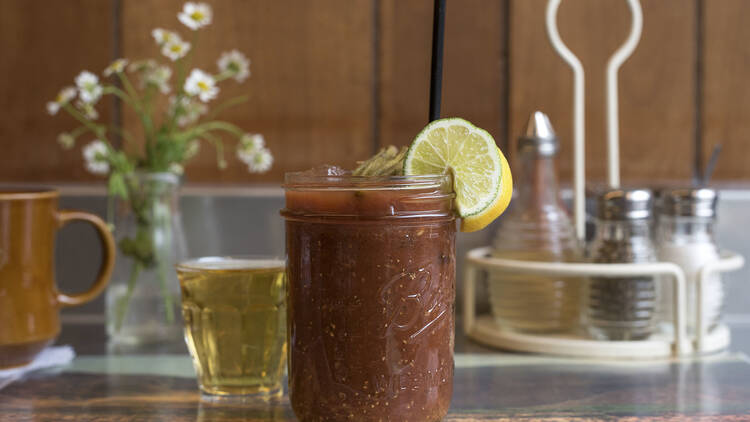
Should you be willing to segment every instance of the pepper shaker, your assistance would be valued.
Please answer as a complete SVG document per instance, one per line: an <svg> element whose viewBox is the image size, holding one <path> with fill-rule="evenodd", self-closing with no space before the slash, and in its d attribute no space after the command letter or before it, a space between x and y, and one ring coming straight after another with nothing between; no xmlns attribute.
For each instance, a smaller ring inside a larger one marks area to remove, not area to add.
<svg viewBox="0 0 750 422"><path fill-rule="evenodd" d="M649 337L654 330L657 301L657 294L654 277L650 276L628 276L612 278L596 277L589 280L584 324L591 337L602 340L639 340ZM596 223L596 233L590 249L589 260L596 263L644 263L656 261L656 254L651 238L650 223L652 200L651 191L644 189L635 189L627 190L618 189L605 192L598 199L598 211Z"/></svg>

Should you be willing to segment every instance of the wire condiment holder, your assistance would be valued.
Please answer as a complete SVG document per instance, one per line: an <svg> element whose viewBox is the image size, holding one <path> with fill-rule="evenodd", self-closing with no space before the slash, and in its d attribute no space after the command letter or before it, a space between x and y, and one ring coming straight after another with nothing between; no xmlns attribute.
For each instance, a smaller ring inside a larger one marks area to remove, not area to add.
<svg viewBox="0 0 750 422"><path fill-rule="evenodd" d="M689 338L687 331L687 285L685 273L677 264L666 262L618 264L540 262L491 257L491 247L483 247L468 251L464 281L464 329L467 336L481 343L505 349L528 352L581 357L634 359L641 358L663 358L715 352L728 348L731 333L726 325L720 324L709 331L704 314L702 295L705 281L718 273L736 270L744 265L744 258L735 252L722 250L719 259L702 267L696 281L696 334ZM598 277L612 281L616 277L641 276L661 276L663 280L671 282L673 306L672 324L673 334L655 333L645 340L617 341L591 339L577 333L557 334L525 334L498 325L490 315L476 315L475 291L482 271L542 276L579 277ZM561 0L548 0L546 12L546 26L549 39L554 49L573 70L574 79L573 112L574 118L573 189L574 195L573 208L576 235L581 242L586 236L585 215L585 77L582 63L562 41L557 26L557 13ZM620 67L635 49L640 39L643 23L642 9L639 0L627 0L632 16L630 32L624 43L610 56L606 69L606 103L608 182L610 188L620 188L617 73Z"/></svg>

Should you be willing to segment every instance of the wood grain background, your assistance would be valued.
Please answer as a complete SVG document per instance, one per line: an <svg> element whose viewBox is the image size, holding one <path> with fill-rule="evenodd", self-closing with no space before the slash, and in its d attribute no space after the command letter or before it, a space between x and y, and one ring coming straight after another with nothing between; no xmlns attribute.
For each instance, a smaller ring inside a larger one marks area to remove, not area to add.
<svg viewBox="0 0 750 422"><path fill-rule="evenodd" d="M214 24L201 31L193 66L212 70L221 51L238 48L251 58L252 77L242 85L230 81L222 86L222 98L245 92L251 100L223 116L251 132L263 132L276 160L268 174L252 175L228 153L229 169L217 170L213 148L206 146L188 166L188 182L279 183L285 172L327 163L350 166L387 144L406 145L426 122L430 57L432 0L213 0ZM714 178L723 181L750 180L750 96L747 91L750 59L750 0L643 0L644 32L638 49L620 70L620 102L622 179L626 182L686 181L698 174L715 144L724 146ZM69 118L47 115L43 106L83 68L99 73L115 57L160 57L149 32L156 26L188 32L176 19L182 0L0 0L0 155L0 182L85 182L102 180L83 170L80 147L65 152L56 145L57 134L74 126ZM548 44L543 23L546 0L448 0L442 116L461 116L490 131L510 156L530 111L540 109L549 114L563 143L559 165L563 178L570 177L572 74ZM604 69L607 57L628 34L630 15L624 0L565 0L559 10L559 26L563 39L582 60L587 72L587 170L589 181L603 180L605 174ZM134 128L138 123L108 100L100 103L101 118ZM226 139L229 152L234 141Z"/></svg>

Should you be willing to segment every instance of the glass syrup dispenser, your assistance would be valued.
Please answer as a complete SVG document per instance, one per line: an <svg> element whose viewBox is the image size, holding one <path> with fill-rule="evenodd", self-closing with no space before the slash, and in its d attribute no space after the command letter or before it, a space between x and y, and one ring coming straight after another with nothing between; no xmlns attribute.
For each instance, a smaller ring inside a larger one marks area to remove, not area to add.
<svg viewBox="0 0 750 422"><path fill-rule="evenodd" d="M519 138L518 149L520 164L516 186L518 194L507 214L501 218L501 225L495 237L493 257L534 261L559 262L581 261L582 253L569 216L560 198L554 160L558 149L558 139L545 113L537 111L531 115L524 135ZM526 274L490 273L488 279L490 302L494 317L499 326L521 332L538 333L570 331L578 326L582 280L578 278L552 277Z"/></svg>

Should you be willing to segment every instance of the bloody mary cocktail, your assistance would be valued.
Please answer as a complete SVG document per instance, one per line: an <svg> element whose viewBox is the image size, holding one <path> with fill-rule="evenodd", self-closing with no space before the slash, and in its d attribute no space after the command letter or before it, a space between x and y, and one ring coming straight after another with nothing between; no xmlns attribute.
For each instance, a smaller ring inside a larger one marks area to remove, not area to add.
<svg viewBox="0 0 750 422"><path fill-rule="evenodd" d="M449 176L352 177L348 175L320 176L294 172L286 177L286 208L281 212L286 220L286 238L288 261L289 394L294 412L303 421L438 421L447 413L452 396L455 280L455 220L451 206L453 195Z"/></svg>

